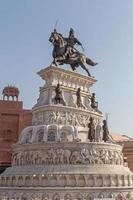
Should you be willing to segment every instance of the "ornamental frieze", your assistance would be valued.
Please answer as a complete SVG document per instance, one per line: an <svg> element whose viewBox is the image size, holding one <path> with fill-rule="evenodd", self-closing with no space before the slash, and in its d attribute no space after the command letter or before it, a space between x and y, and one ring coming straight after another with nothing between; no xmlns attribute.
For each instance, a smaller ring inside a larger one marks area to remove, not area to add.
<svg viewBox="0 0 133 200"><path fill-rule="evenodd" d="M77 112L67 111L47 111L43 112L40 112L33 115L33 119L32 123L33 125L52 124L69 125L75 126L86 127L88 126L89 118L90 118L90 114L84 114L80 112L75 113ZM97 124L99 120L99 118L95 118L95 124Z"/></svg>
<svg viewBox="0 0 133 200"><path fill-rule="evenodd" d="M13 160L12 164L15 165L48 165L52 164L56 165L61 164L70 164L74 165L81 164L108 164L123 165L123 157L121 152L116 151L112 150L100 149L93 149L95 148L89 149L83 148L80 150L64 149L60 148L56 149L51 148L45 151L41 150L33 151L24 151L14 152L13 155L12 160Z"/></svg>

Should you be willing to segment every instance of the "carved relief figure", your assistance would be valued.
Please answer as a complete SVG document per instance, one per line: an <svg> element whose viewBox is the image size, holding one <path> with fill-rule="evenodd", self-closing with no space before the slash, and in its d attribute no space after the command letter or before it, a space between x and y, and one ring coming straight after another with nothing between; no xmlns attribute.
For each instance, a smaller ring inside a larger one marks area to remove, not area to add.
<svg viewBox="0 0 133 200"><path fill-rule="evenodd" d="M47 124L54 124L54 123L56 120L56 113L54 112L49 112L51 113L47 113L47 119L46 117L47 121Z"/></svg>
<svg viewBox="0 0 133 200"><path fill-rule="evenodd" d="M15 193L13 194L11 199L14 200L19 200L19 198L17 194Z"/></svg>
<svg viewBox="0 0 133 200"><path fill-rule="evenodd" d="M72 196L70 194L66 194L65 193L64 200L72 200Z"/></svg>
<svg viewBox="0 0 133 200"><path fill-rule="evenodd" d="M94 149L92 149L94 148L90 149L89 154L89 163L91 164L95 164L95 158L94 153Z"/></svg>
<svg viewBox="0 0 133 200"><path fill-rule="evenodd" d="M85 148L84 147L81 151L82 162L85 164L90 163L89 154L89 150Z"/></svg>
<svg viewBox="0 0 133 200"><path fill-rule="evenodd" d="M48 200L49 198L48 194L43 194L41 200Z"/></svg>
<svg viewBox="0 0 133 200"><path fill-rule="evenodd" d="M37 150L39 151L27 151L23 152L21 151L17 153L14 152L13 155L13 165L32 165L37 164L35 165L46 164L44 165L53 164L75 164L73 165L80 164L110 164L123 165L123 158L122 153L115 150L110 150L110 151L106 149L97 149L92 147L91 149L83 148L81 150L77 150L63 149L62 148L56 149L51 148L46 151Z"/></svg>
<svg viewBox="0 0 133 200"><path fill-rule="evenodd" d="M94 199L93 195L88 194L85 199L88 200L93 200Z"/></svg>
<svg viewBox="0 0 133 200"><path fill-rule="evenodd" d="M63 149L57 149L56 152L56 164L60 164L59 163L63 164Z"/></svg>
<svg viewBox="0 0 133 200"><path fill-rule="evenodd" d="M100 156L100 151L97 150L93 148L89 151L93 152L91 154L93 155L93 159L94 159L93 163L99 164L103 164L102 163Z"/></svg>
<svg viewBox="0 0 133 200"><path fill-rule="evenodd" d="M68 111L70 112L62 111L64 112L59 111L55 111L49 112L49 111L44 114L44 124L55 124L53 123L64 125L70 125L77 126L86 127L88 123L88 119L91 117L88 115L81 114L73 112Z"/></svg>
<svg viewBox="0 0 133 200"><path fill-rule="evenodd" d="M123 165L124 164L123 153L121 152L117 155L119 155L119 159L120 163L118 164Z"/></svg>
<svg viewBox="0 0 133 200"><path fill-rule="evenodd" d="M56 193L53 197L53 200L60 200L60 198L59 194Z"/></svg>
<svg viewBox="0 0 133 200"><path fill-rule="evenodd" d="M115 199L118 200L126 200L126 199L122 193L119 193Z"/></svg>
<svg viewBox="0 0 133 200"><path fill-rule="evenodd" d="M79 125L83 127L85 127L85 119L83 115L77 115L77 120Z"/></svg>
<svg viewBox="0 0 133 200"><path fill-rule="evenodd" d="M38 195L34 193L34 194L31 195L31 200L38 200Z"/></svg>
<svg viewBox="0 0 133 200"><path fill-rule="evenodd" d="M78 193L80 194L77 194L77 200L83 200L83 198L82 194Z"/></svg>
<svg viewBox="0 0 133 200"><path fill-rule="evenodd" d="M46 152L44 152L42 156L42 164L50 164L51 161L50 158L49 154Z"/></svg>
<svg viewBox="0 0 133 200"><path fill-rule="evenodd" d="M72 165L73 164L77 164L81 163L82 159L81 161L81 157L80 152L76 151L74 151L74 153L73 151L70 159Z"/></svg>
<svg viewBox="0 0 133 200"><path fill-rule="evenodd" d="M64 151L63 160L64 158L64 163L69 164L70 162L71 151L66 149Z"/></svg>
<svg viewBox="0 0 133 200"><path fill-rule="evenodd" d="M133 192L129 192L126 197L127 200L133 200Z"/></svg>
<svg viewBox="0 0 133 200"><path fill-rule="evenodd" d="M67 120L67 112L62 112L60 116L59 123L62 124L66 124Z"/></svg>
<svg viewBox="0 0 133 200"><path fill-rule="evenodd" d="M23 195L22 193L21 200L28 200L27 194L25 192Z"/></svg>
<svg viewBox="0 0 133 200"><path fill-rule="evenodd" d="M114 159L114 152L113 151L109 151L109 164L115 164Z"/></svg>

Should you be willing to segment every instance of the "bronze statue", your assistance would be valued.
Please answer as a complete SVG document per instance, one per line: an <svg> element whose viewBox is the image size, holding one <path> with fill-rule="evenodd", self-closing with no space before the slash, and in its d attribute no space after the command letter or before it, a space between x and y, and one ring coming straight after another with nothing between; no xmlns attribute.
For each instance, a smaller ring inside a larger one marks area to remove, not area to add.
<svg viewBox="0 0 133 200"><path fill-rule="evenodd" d="M66 105L63 99L62 92L60 88L60 84L58 83L56 88L55 89L56 96L55 97L55 101L56 105L57 103L61 104Z"/></svg>
<svg viewBox="0 0 133 200"><path fill-rule="evenodd" d="M88 125L89 130L88 134L88 138L90 141L91 142L95 141L95 127L93 119L94 120L91 116L90 118L90 121Z"/></svg>
<svg viewBox="0 0 133 200"><path fill-rule="evenodd" d="M82 45L78 40L78 39L74 37L74 32L72 28L71 28L69 33L69 37L67 38L63 37L62 34L58 33L56 29L54 29L54 32L52 32L50 37L49 40L53 45L54 46L53 50L53 54L52 54L54 59L53 62L53 64L58 65L66 64L70 64L71 67L73 71L79 66L80 66L87 72L88 76L91 76L89 71L86 67L85 64L87 64L93 66L97 65L98 64L92 61L92 60L88 58L83 54L78 51L74 46L76 44L83 46Z"/></svg>
<svg viewBox="0 0 133 200"><path fill-rule="evenodd" d="M102 125L103 133L103 138L102 138L104 142L108 141L109 139L109 132L107 124L107 121L105 120L103 120L103 127Z"/></svg>
<svg viewBox="0 0 133 200"><path fill-rule="evenodd" d="M95 93L92 93L91 100L91 107L94 109L98 109L98 103L95 99Z"/></svg>
<svg viewBox="0 0 133 200"><path fill-rule="evenodd" d="M76 93L77 99L77 106L82 108L86 108L85 107L82 103L81 94L81 89L79 87Z"/></svg>
<svg viewBox="0 0 133 200"><path fill-rule="evenodd" d="M70 27L69 36L70 37L64 39L67 41L67 49L65 55L69 57L70 58L75 52L79 52L78 51L74 46L76 44L80 45L81 47L82 45L78 39L74 36L74 30L71 28Z"/></svg>
<svg viewBox="0 0 133 200"><path fill-rule="evenodd" d="M80 107L81 107L81 98L80 89L79 87L76 93L77 99L77 106Z"/></svg>

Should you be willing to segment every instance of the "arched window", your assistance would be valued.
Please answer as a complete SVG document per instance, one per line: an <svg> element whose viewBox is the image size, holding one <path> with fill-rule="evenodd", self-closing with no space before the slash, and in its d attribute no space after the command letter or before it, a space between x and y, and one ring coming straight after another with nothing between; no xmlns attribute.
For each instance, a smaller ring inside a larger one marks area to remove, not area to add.
<svg viewBox="0 0 133 200"><path fill-rule="evenodd" d="M42 142L43 141L44 131L42 130L41 129L38 133L38 142Z"/></svg>
<svg viewBox="0 0 133 200"><path fill-rule="evenodd" d="M54 130L52 130L48 132L47 141L50 142L54 142L56 139L56 135Z"/></svg>
<svg viewBox="0 0 133 200"><path fill-rule="evenodd" d="M29 131L26 136L26 143L30 143L31 141L32 135L32 131Z"/></svg>
<svg viewBox="0 0 133 200"><path fill-rule="evenodd" d="M60 140L63 142L67 142L68 141L67 136L67 132L63 131L62 131L60 135Z"/></svg>

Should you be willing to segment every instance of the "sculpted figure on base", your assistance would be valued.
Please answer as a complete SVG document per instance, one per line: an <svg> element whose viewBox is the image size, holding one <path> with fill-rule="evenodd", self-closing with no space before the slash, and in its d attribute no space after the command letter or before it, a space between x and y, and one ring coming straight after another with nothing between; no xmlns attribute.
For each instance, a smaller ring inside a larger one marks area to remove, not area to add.
<svg viewBox="0 0 133 200"><path fill-rule="evenodd" d="M103 127L102 125L103 133L103 138L102 138L104 142L108 142L106 141L113 143L115 143L111 135L112 134L109 134L108 126L107 125L107 121L105 120L103 120Z"/></svg>
<svg viewBox="0 0 133 200"><path fill-rule="evenodd" d="M95 127L94 122L92 117L90 117L90 121L88 125L89 130L88 134L88 138L90 141L91 142L95 141Z"/></svg>
<svg viewBox="0 0 133 200"><path fill-rule="evenodd" d="M77 106L81 108L85 108L85 107L82 103L81 95L81 91L80 93L81 89L79 87L76 93L77 99Z"/></svg>
<svg viewBox="0 0 133 200"><path fill-rule="evenodd" d="M60 84L58 83L56 88L55 89L56 96L55 97L55 101L56 105L57 103L65 105L64 98L63 100L62 92L60 88Z"/></svg>
<svg viewBox="0 0 133 200"><path fill-rule="evenodd" d="M107 124L107 121L105 120L103 120L103 127L102 125L103 131L103 141L105 142L109 140L109 132Z"/></svg>
<svg viewBox="0 0 133 200"><path fill-rule="evenodd" d="M97 65L97 63L92 61L91 59L87 57L82 53L81 53L75 48L75 44L77 44L81 46L83 48L81 43L74 35L74 31L71 27L69 34L69 37L67 38L63 37L62 34L58 33L56 29L52 32L50 37L49 40L53 45L54 46L53 51L53 55L54 61L53 59L53 64L58 65L66 64L70 64L70 65L73 71L74 70L79 66L80 66L87 72L88 76L91 76L89 71L85 65L87 64L93 66Z"/></svg>
<svg viewBox="0 0 133 200"><path fill-rule="evenodd" d="M95 99L95 93L92 93L91 100L91 107L96 110L98 109L98 103Z"/></svg>

